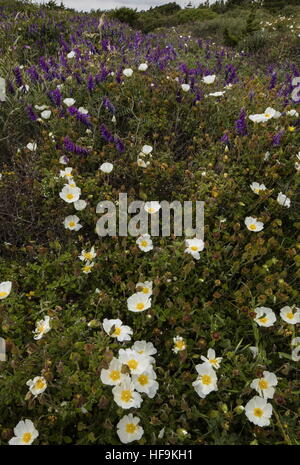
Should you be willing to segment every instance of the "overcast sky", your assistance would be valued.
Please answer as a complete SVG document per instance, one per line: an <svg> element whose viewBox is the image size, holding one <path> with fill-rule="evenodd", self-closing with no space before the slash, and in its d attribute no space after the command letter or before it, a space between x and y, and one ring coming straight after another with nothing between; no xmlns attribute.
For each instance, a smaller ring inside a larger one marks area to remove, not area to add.
<svg viewBox="0 0 300 465"><path fill-rule="evenodd" d="M142 10L152 7L168 3L175 0L68 0L63 0L64 5L81 11L82 10L88 11L92 9L102 9L100 10L108 9L112 9L117 7L121 7L125 6ZM176 1L179 5L183 7L188 4L189 0L176 0ZM191 2L194 6L198 6L199 4L204 2L204 0L191 0ZM36 3L47 3L47 0L32 0ZM56 0L56 2L59 6L61 0Z"/></svg>

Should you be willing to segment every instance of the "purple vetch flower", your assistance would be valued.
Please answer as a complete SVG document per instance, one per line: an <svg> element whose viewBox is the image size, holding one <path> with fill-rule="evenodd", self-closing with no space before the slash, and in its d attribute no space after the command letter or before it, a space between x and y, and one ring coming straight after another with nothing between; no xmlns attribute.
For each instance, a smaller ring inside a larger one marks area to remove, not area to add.
<svg viewBox="0 0 300 465"><path fill-rule="evenodd" d="M275 72L273 72L271 78L270 82L269 87L270 90L274 88L276 86L277 80L277 73Z"/></svg>
<svg viewBox="0 0 300 465"><path fill-rule="evenodd" d="M100 127L100 130L103 138L108 142L114 142L114 137L108 130L104 124L103 123Z"/></svg>
<svg viewBox="0 0 300 465"><path fill-rule="evenodd" d="M59 89L60 88L55 88L57 89L48 92L48 96L51 101L54 105L59 106L62 104L62 98L61 93Z"/></svg>
<svg viewBox="0 0 300 465"><path fill-rule="evenodd" d="M225 145L229 144L229 139L228 134L225 133L221 138L221 140L220 138L221 142L227 144Z"/></svg>
<svg viewBox="0 0 300 465"><path fill-rule="evenodd" d="M90 152L86 149L76 144L67 136L64 139L64 146L67 151L70 152L81 155L86 155Z"/></svg>
<svg viewBox="0 0 300 465"><path fill-rule="evenodd" d="M38 118L33 109L32 105L28 105L26 108L27 113L29 118L30 118L31 121L36 121Z"/></svg>
<svg viewBox="0 0 300 465"><path fill-rule="evenodd" d="M281 140L283 136L285 131L283 130L280 131L274 135L272 142L272 145L277 146L279 146L281 142Z"/></svg>
<svg viewBox="0 0 300 465"><path fill-rule="evenodd" d="M30 77L33 82L35 82L39 80L39 75L35 67L36 66L32 66L26 70L26 72Z"/></svg>
<svg viewBox="0 0 300 465"><path fill-rule="evenodd" d="M7 90L9 93L14 94L15 94L15 90L13 85L11 81L8 81Z"/></svg>
<svg viewBox="0 0 300 465"><path fill-rule="evenodd" d="M120 140L117 136L114 140L116 148L120 153L124 153L125 152L125 148L124 144L121 139Z"/></svg>
<svg viewBox="0 0 300 465"><path fill-rule="evenodd" d="M13 69L13 72L15 76L16 82L18 86L19 87L23 87L24 84L22 76L21 70L18 66Z"/></svg>
<svg viewBox="0 0 300 465"><path fill-rule="evenodd" d="M95 86L94 79L92 74L89 74L87 82L87 86L89 91L92 92L94 90Z"/></svg>
<svg viewBox="0 0 300 465"><path fill-rule="evenodd" d="M39 58L39 65L41 69L47 73L48 73L50 68L45 59L46 58L42 56L42 57Z"/></svg>
<svg viewBox="0 0 300 465"><path fill-rule="evenodd" d="M109 98L105 96L103 99L103 104L105 108L109 111L114 114L115 113L115 109L114 105L110 102Z"/></svg>
<svg viewBox="0 0 300 465"><path fill-rule="evenodd" d="M68 106L68 111L72 116L76 116L76 119L88 127L91 127L92 125L89 119L90 117L91 116L80 112L75 106L70 106L69 108Z"/></svg>
<svg viewBox="0 0 300 465"><path fill-rule="evenodd" d="M235 122L235 126L236 130L239 135L244 136L248 134L247 128L246 117L246 113L245 109L242 109L240 113L239 117Z"/></svg>

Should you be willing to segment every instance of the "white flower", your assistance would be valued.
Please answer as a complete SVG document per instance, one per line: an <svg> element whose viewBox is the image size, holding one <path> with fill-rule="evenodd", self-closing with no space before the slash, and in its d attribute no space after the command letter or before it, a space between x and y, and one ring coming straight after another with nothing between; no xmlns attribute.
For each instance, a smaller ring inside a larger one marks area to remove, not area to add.
<svg viewBox="0 0 300 465"><path fill-rule="evenodd" d="M154 362L154 358L151 356L157 353L157 349L155 348L151 342L147 342L143 340L141 341L136 341L131 348L133 350L140 354L145 356L148 357L150 363Z"/></svg>
<svg viewBox="0 0 300 465"><path fill-rule="evenodd" d="M68 160L66 156L61 156L59 160L59 163L62 164L66 165L68 162Z"/></svg>
<svg viewBox="0 0 300 465"><path fill-rule="evenodd" d="M192 384L198 394L201 398L205 398L210 392L218 390L217 385L217 377L214 370L211 365L207 363L202 363L204 364L199 364L195 367L197 371L198 375L197 379Z"/></svg>
<svg viewBox="0 0 300 465"><path fill-rule="evenodd" d="M150 202L146 202L144 206L145 211L150 214L157 213L161 207L159 202L157 201L148 201Z"/></svg>
<svg viewBox="0 0 300 465"><path fill-rule="evenodd" d="M207 358L203 356L201 356L201 360L202 360L207 363L209 363L212 367L216 369L220 368L220 364L222 360L222 357L216 357L215 350L209 348L207 354Z"/></svg>
<svg viewBox="0 0 300 465"><path fill-rule="evenodd" d="M60 177L62 177L68 179L73 179L72 170L74 169L70 167L66 167L65 170L60 170Z"/></svg>
<svg viewBox="0 0 300 465"><path fill-rule="evenodd" d="M190 85L188 84L182 84L181 87L184 92L188 92L190 89Z"/></svg>
<svg viewBox="0 0 300 465"><path fill-rule="evenodd" d="M82 270L84 274L88 274L92 272L91 271L95 264L96 263L88 261L83 265Z"/></svg>
<svg viewBox="0 0 300 465"><path fill-rule="evenodd" d="M282 206L286 206L284 207L290 208L291 201L286 195L281 192L280 192L277 197L277 202Z"/></svg>
<svg viewBox="0 0 300 465"><path fill-rule="evenodd" d="M132 349L120 349L119 352L119 360L125 365L127 365L130 370L130 373L135 375L136 374L140 374L146 371L150 368L150 363L149 359L150 358L145 355L139 353Z"/></svg>
<svg viewBox="0 0 300 465"><path fill-rule="evenodd" d="M75 104L76 100L72 98L67 98L63 100L63 103L68 107L73 106Z"/></svg>
<svg viewBox="0 0 300 465"><path fill-rule="evenodd" d="M149 145L144 145L142 148L141 152L145 155L149 155L153 150L153 147Z"/></svg>
<svg viewBox="0 0 300 465"><path fill-rule="evenodd" d="M133 70L131 68L127 68L123 70L123 74L127 77L131 77L133 74Z"/></svg>
<svg viewBox="0 0 300 465"><path fill-rule="evenodd" d="M41 117L44 119L49 119L51 115L52 111L51 113L51 110L45 110L41 113Z"/></svg>
<svg viewBox="0 0 300 465"><path fill-rule="evenodd" d="M10 281L5 281L0 283L0 300L5 299L10 294L12 286L12 282Z"/></svg>
<svg viewBox="0 0 300 465"><path fill-rule="evenodd" d="M282 319L286 322L290 324L295 324L300 323L300 308L294 307L284 306L280 311L280 315Z"/></svg>
<svg viewBox="0 0 300 465"><path fill-rule="evenodd" d="M265 122L272 118L277 118L281 116L281 114L274 109L269 107L265 110L265 112L261 114L259 114L249 115L249 118L251 121L259 123L260 122Z"/></svg>
<svg viewBox="0 0 300 465"><path fill-rule="evenodd" d="M133 334L133 330L128 326L124 325L120 319L106 319L106 317L103 321L103 328L106 333L112 337L117 339L120 342L127 341L131 340L131 335Z"/></svg>
<svg viewBox="0 0 300 465"><path fill-rule="evenodd" d="M250 349L248 350L250 350L252 354L254 359L257 357L259 350L256 346L252 346L248 348Z"/></svg>
<svg viewBox="0 0 300 465"><path fill-rule="evenodd" d="M147 252L153 249L153 244L149 234L142 234L136 241L136 243L142 251Z"/></svg>
<svg viewBox="0 0 300 465"><path fill-rule="evenodd" d="M142 292L138 292L136 293L135 293L127 299L127 306L129 311L136 312L141 312L146 310L150 308L151 306L151 298L149 295Z"/></svg>
<svg viewBox="0 0 300 465"><path fill-rule="evenodd" d="M195 238L193 239L187 239L185 242L185 243L187 247L185 250L185 253L191 254L193 257L194 258L198 260L200 259L200 254L198 253L204 249L204 242L200 239Z"/></svg>
<svg viewBox="0 0 300 465"><path fill-rule="evenodd" d="M141 292L149 296L153 295L152 294L153 281L147 281L145 282L138 282L136 285L136 290L137 288L138 292Z"/></svg>
<svg viewBox="0 0 300 465"><path fill-rule="evenodd" d="M73 187L69 185L65 185L59 195L61 199L68 203L73 203L80 199L79 198L81 193L81 189L77 187Z"/></svg>
<svg viewBox="0 0 300 465"><path fill-rule="evenodd" d="M75 51L72 51L67 54L67 58L71 59L75 57L76 54Z"/></svg>
<svg viewBox="0 0 300 465"><path fill-rule="evenodd" d="M11 438L9 441L9 445L30 445L39 435L39 434L31 420L27 419L23 420L25 421L22 420L18 423L14 429L14 431L15 437Z"/></svg>
<svg viewBox="0 0 300 465"><path fill-rule="evenodd" d="M182 351L186 349L186 345L185 341L182 337L178 336L177 336L173 338L174 346L172 350L175 353L179 353L177 352Z"/></svg>
<svg viewBox="0 0 300 465"><path fill-rule="evenodd" d="M216 92L207 94L210 96L217 97L223 96L225 93L225 91L218 91Z"/></svg>
<svg viewBox="0 0 300 465"><path fill-rule="evenodd" d="M125 376L121 373L122 367L122 363L118 359L114 357L111 361L109 365L108 369L102 369L101 371L100 378L103 384L115 386L114 385L120 384L123 381Z"/></svg>
<svg viewBox="0 0 300 465"><path fill-rule="evenodd" d="M147 162L145 162L142 158L138 158L137 161L138 166L143 168L147 168L148 167L150 163L149 161Z"/></svg>
<svg viewBox="0 0 300 465"><path fill-rule="evenodd" d="M0 102L4 102L6 99L6 82L4 78L0 77Z"/></svg>
<svg viewBox="0 0 300 465"><path fill-rule="evenodd" d="M102 164L99 168L102 172L106 173L110 173L113 169L113 164L106 162Z"/></svg>
<svg viewBox="0 0 300 465"><path fill-rule="evenodd" d="M266 186L264 184L260 184L257 182L253 182L250 186L251 189L254 193L258 194L262 191L266 190Z"/></svg>
<svg viewBox="0 0 300 465"><path fill-rule="evenodd" d="M294 109L288 111L285 113L289 116L295 116L297 118L299 117L299 113Z"/></svg>
<svg viewBox="0 0 300 465"><path fill-rule="evenodd" d="M37 147L37 143L35 142L31 143L28 143L26 147L28 148L28 150L32 151L36 151Z"/></svg>
<svg viewBox="0 0 300 465"><path fill-rule="evenodd" d="M125 375L121 383L115 386L112 390L114 396L114 400L118 405L124 409L135 408L139 408L142 402L142 398L140 394L134 390L134 385L129 376L130 375Z"/></svg>
<svg viewBox="0 0 300 465"><path fill-rule="evenodd" d="M49 316L45 316L43 320L39 320L36 324L36 327L34 331L33 330L34 335L34 339L37 340L41 339L43 336L45 334L50 331L51 327L50 326L50 318Z"/></svg>
<svg viewBox="0 0 300 465"><path fill-rule="evenodd" d="M254 320L260 326L268 327L273 326L276 320L276 316L272 309L265 307L257 307L255 310L256 316Z"/></svg>
<svg viewBox="0 0 300 465"><path fill-rule="evenodd" d="M125 415L117 424L117 433L122 443L126 444L133 441L141 439L143 435L144 431L142 427L138 424L140 420L138 417L134 417L131 413L129 415Z"/></svg>
<svg viewBox="0 0 300 465"><path fill-rule="evenodd" d="M64 225L66 229L73 230L77 231L83 227L79 223L80 220L78 216L74 215L68 215L63 222Z"/></svg>
<svg viewBox="0 0 300 465"><path fill-rule="evenodd" d="M35 105L34 108L40 111L42 111L48 109L48 106L47 105L43 105L39 106L40 105Z"/></svg>
<svg viewBox="0 0 300 465"><path fill-rule="evenodd" d="M27 386L29 386L29 389L31 393L35 396L36 396L42 393L46 390L47 386L47 382L45 378L41 376L38 376L33 379L28 380L26 383Z"/></svg>
<svg viewBox="0 0 300 465"><path fill-rule="evenodd" d="M294 347L293 351L292 349L292 355L291 353L292 360L297 362L300 361L300 337L295 337L297 338L293 338L291 342L292 347Z"/></svg>
<svg viewBox="0 0 300 465"><path fill-rule="evenodd" d="M255 379L251 382L250 387L256 390L260 396L264 398L264 399L273 398L275 390L274 386L276 386L278 382L277 378L275 374L267 371L263 371L263 377Z"/></svg>
<svg viewBox="0 0 300 465"><path fill-rule="evenodd" d="M142 393L146 393L148 397L152 399L155 395L158 389L159 385L157 381L156 380L156 375L153 369L151 368L147 368L149 369L137 375L133 375L132 378L133 383L137 391Z"/></svg>
<svg viewBox="0 0 300 465"><path fill-rule="evenodd" d="M261 427L270 425L270 419L272 415L272 405L266 402L268 401L258 396L253 397L245 406L245 413L248 419L253 423Z"/></svg>
<svg viewBox="0 0 300 465"><path fill-rule="evenodd" d="M256 220L258 219L251 217L246 217L245 219L245 223L248 229L249 230L253 232L258 232L264 229L264 223L259 221Z"/></svg>
<svg viewBox="0 0 300 465"><path fill-rule="evenodd" d="M96 256L96 254L94 246L89 250L91 251L82 250L81 255L79 257L80 260L85 261L89 261L93 260Z"/></svg>
<svg viewBox="0 0 300 465"><path fill-rule="evenodd" d="M147 70L148 68L148 64L146 63L141 63L138 68L139 71L143 71L143 72Z"/></svg>
<svg viewBox="0 0 300 465"><path fill-rule="evenodd" d="M77 211L80 211L86 208L87 204L88 203L84 200L83 200L80 199L75 202L74 201L74 206Z"/></svg>
<svg viewBox="0 0 300 465"><path fill-rule="evenodd" d="M78 110L81 114L86 115L90 112L89 111L83 107L79 107Z"/></svg>
<svg viewBox="0 0 300 465"><path fill-rule="evenodd" d="M216 79L216 75L206 75L208 76L204 76L202 80L203 82L207 84L210 84L214 83L215 79Z"/></svg>

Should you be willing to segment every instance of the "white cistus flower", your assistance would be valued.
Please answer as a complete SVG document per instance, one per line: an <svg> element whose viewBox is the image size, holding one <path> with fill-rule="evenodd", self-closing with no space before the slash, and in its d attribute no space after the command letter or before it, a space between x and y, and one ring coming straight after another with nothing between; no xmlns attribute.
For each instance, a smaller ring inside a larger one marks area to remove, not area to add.
<svg viewBox="0 0 300 465"><path fill-rule="evenodd" d="M117 433L121 442L125 444L138 440L142 437L144 432L143 428L139 424L140 420L138 417L134 417L132 413L128 414L130 415L126 415L117 423Z"/></svg>
<svg viewBox="0 0 300 465"><path fill-rule="evenodd" d="M247 417L250 421L256 425L261 427L265 426L269 426L270 422L270 419L272 415L272 405L267 403L267 400L258 396L253 397L245 406L245 413Z"/></svg>
<svg viewBox="0 0 300 465"><path fill-rule="evenodd" d="M4 299L9 296L9 295L11 291L12 286L12 282L10 281L5 281L0 283L0 300Z"/></svg>
<svg viewBox="0 0 300 465"><path fill-rule="evenodd" d="M279 383L275 374L267 371L263 371L263 377L255 379L251 382L250 387L254 389L258 392L259 396L265 398L263 399L273 398L275 392L275 388L274 387Z"/></svg>
<svg viewBox="0 0 300 465"><path fill-rule="evenodd" d="M135 293L127 299L127 307L129 311L136 312L141 312L146 310L150 308L151 306L151 298L149 295L142 292L138 292L136 293Z"/></svg>
<svg viewBox="0 0 300 465"><path fill-rule="evenodd" d="M9 440L9 445L30 445L39 435L39 434L31 420L27 419L23 420L22 420L15 426L14 431L15 436Z"/></svg>

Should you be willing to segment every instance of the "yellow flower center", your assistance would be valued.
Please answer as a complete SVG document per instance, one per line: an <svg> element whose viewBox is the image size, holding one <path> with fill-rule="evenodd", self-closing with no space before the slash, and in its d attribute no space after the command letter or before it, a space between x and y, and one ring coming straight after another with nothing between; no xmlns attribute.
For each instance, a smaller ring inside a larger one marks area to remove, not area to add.
<svg viewBox="0 0 300 465"><path fill-rule="evenodd" d="M141 242L141 246L143 247L147 247L148 243L146 240L142 240Z"/></svg>
<svg viewBox="0 0 300 465"><path fill-rule="evenodd" d="M36 382L34 387L36 388L34 389L40 390L44 388L45 387L45 383L44 381L40 379L41 380L39 380Z"/></svg>
<svg viewBox="0 0 300 465"><path fill-rule="evenodd" d="M84 273L85 272L89 272L91 270L91 266L87 265L86 264L83 268Z"/></svg>
<svg viewBox="0 0 300 465"><path fill-rule="evenodd" d="M142 291L144 294L148 294L149 293L149 289L146 287L144 287Z"/></svg>
<svg viewBox="0 0 300 465"><path fill-rule="evenodd" d="M266 324L268 322L268 318L266 317L261 317L263 318L259 318L259 321L264 324Z"/></svg>
<svg viewBox="0 0 300 465"><path fill-rule="evenodd" d="M149 213L154 213L155 211L156 210L152 207L151 206L148 210Z"/></svg>
<svg viewBox="0 0 300 465"><path fill-rule="evenodd" d="M115 337L120 335L121 331L121 330L118 326L116 329L115 327L114 333L113 331L112 336L116 336Z"/></svg>
<svg viewBox="0 0 300 465"><path fill-rule="evenodd" d="M4 297L8 295L8 293L4 291L1 291L0 293L0 297Z"/></svg>
<svg viewBox="0 0 300 465"><path fill-rule="evenodd" d="M130 390L126 390L122 391L121 395L121 399L122 401L127 403L128 402L132 399L132 395Z"/></svg>
<svg viewBox="0 0 300 465"><path fill-rule="evenodd" d="M112 370L109 376L110 376L110 378L114 381L115 381L119 380L121 375L120 376L120 371L116 370Z"/></svg>
<svg viewBox="0 0 300 465"><path fill-rule="evenodd" d="M92 260L93 256L91 252L84 252L83 255L87 260Z"/></svg>
<svg viewBox="0 0 300 465"><path fill-rule="evenodd" d="M286 317L289 319L293 319L294 318L294 314L291 312L290 312L286 314Z"/></svg>
<svg viewBox="0 0 300 465"><path fill-rule="evenodd" d="M260 189L259 188L255 188L254 191L255 193L259 193L260 191Z"/></svg>
<svg viewBox="0 0 300 465"><path fill-rule="evenodd" d="M175 345L177 349L182 350L186 349L185 348L185 342L182 340L178 341L176 341Z"/></svg>
<svg viewBox="0 0 300 465"><path fill-rule="evenodd" d="M132 359L127 362L128 367L132 370L135 370L137 368L138 364L138 362L134 359Z"/></svg>
<svg viewBox="0 0 300 465"><path fill-rule="evenodd" d="M126 432L130 434L136 433L135 432L137 428L135 424L131 423L127 424L126 425Z"/></svg>
<svg viewBox="0 0 300 465"><path fill-rule="evenodd" d="M209 359L209 362L214 365L217 364L217 360L215 359Z"/></svg>
<svg viewBox="0 0 300 465"><path fill-rule="evenodd" d="M69 222L69 227L75 227L75 225L76 225L74 221L70 221L72 222Z"/></svg>
<svg viewBox="0 0 300 465"><path fill-rule="evenodd" d="M254 416L261 418L263 415L263 410L259 408L255 408L254 411Z"/></svg>
<svg viewBox="0 0 300 465"><path fill-rule="evenodd" d="M73 199L74 195L70 193L69 194L68 193L66 197L68 197L66 198L70 200Z"/></svg>
<svg viewBox="0 0 300 465"><path fill-rule="evenodd" d="M191 246L191 250L193 251L197 251L198 249L198 247L196 246Z"/></svg>
<svg viewBox="0 0 300 465"><path fill-rule="evenodd" d="M249 229L255 231L257 228L258 227L254 224L250 224L249 227Z"/></svg>
<svg viewBox="0 0 300 465"><path fill-rule="evenodd" d="M265 379L261 379L259 382L259 387L263 390L268 388L268 383Z"/></svg>
<svg viewBox="0 0 300 465"><path fill-rule="evenodd" d="M23 443L27 444L31 441L32 435L32 433L26 432L28 433L24 433L22 437L22 439Z"/></svg>
<svg viewBox="0 0 300 465"><path fill-rule="evenodd" d="M207 385L211 384L211 376L207 375L203 375L201 379L202 383L203 384Z"/></svg>
<svg viewBox="0 0 300 465"><path fill-rule="evenodd" d="M264 116L268 118L272 115L269 114L267 113L266 112Z"/></svg>
<svg viewBox="0 0 300 465"><path fill-rule="evenodd" d="M143 310L145 306L145 304L143 303L137 303L136 305L136 309L139 310Z"/></svg>
<svg viewBox="0 0 300 465"><path fill-rule="evenodd" d="M143 374L144 375L140 375L138 378L138 382L143 386L147 384L148 384L148 376Z"/></svg>
<svg viewBox="0 0 300 465"><path fill-rule="evenodd" d="M37 326L37 330L39 333L43 333L45 330L44 325L42 324Z"/></svg>

